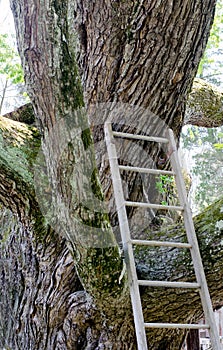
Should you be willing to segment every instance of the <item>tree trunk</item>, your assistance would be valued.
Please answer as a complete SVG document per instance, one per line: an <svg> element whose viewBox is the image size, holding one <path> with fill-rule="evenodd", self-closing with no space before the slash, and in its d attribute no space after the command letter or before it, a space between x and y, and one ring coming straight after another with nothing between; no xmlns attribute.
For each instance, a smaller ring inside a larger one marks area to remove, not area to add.
<svg viewBox="0 0 223 350"><path fill-rule="evenodd" d="M105 196L111 199L109 206L113 206L110 183L107 179L108 167L103 152L97 152L97 146L103 145L102 140L101 124L108 118L120 129L163 134L168 125L172 127L176 135L180 134L185 108L185 102L206 43L213 18L215 1L164 1L119 2L109 1L51 1L44 3L39 1L13 0L11 4L15 20L19 50L24 68L26 83L41 130L43 154L39 152L35 168L20 143L16 149L24 163L19 167L17 155L13 157L11 143L0 158L2 166L1 174L10 186L2 186L1 201L19 217L17 222L8 213L2 219L4 251L2 261L8 261L8 257L13 257L9 265L3 264L1 274L5 291L13 289L14 293L4 295L3 302L6 307L2 312L5 320L6 309L12 310L12 320L2 332L2 344L17 349L136 349L131 310L123 261L109 221L96 168L98 164ZM199 300L195 295L177 291L170 294L162 290L155 291L141 289L146 319L152 320L168 319L189 321L201 317ZM186 280L192 277L187 256L171 250L160 256L153 252L138 251L137 256L138 275L145 278L162 277L174 280L182 276ZM205 260L212 295L216 304L220 304L221 269L218 264L221 259L221 253L215 244L219 242L219 232L211 226L212 255ZM148 349L179 349L185 336L183 332L152 330L148 334ZM141 160L142 165L149 161L154 166L158 165L159 158L165 150L156 149L152 145L134 143L131 154ZM129 175L126 190L130 198L139 198L144 187L140 178ZM95 162L93 142L88 125L87 114L93 125L96 156ZM221 208L222 202L214 205L216 213L215 224L222 218ZM15 288L15 283L5 277L11 274L22 276L17 281L20 287ZM126 157L131 143L127 143L123 162L134 162ZM12 138L17 129L14 123L8 132ZM182 232L182 228L173 227L172 232L175 236ZM200 227L201 242L206 241ZM30 150L35 138L30 136ZM65 245L65 240L69 244L70 254ZM204 226L205 217L200 220ZM116 223L114 214L111 219ZM83 108L85 101L87 112ZM213 280L213 269L216 273Z"/></svg>
<svg viewBox="0 0 223 350"><path fill-rule="evenodd" d="M189 334L188 332L187 341L187 349L190 350L198 350L200 345L199 342L199 331L197 330L190 330Z"/></svg>

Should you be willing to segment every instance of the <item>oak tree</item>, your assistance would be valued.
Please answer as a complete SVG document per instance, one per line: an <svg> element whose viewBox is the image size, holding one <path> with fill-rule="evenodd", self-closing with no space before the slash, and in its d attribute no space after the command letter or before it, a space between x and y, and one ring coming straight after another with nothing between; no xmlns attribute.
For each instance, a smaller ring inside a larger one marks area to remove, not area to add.
<svg viewBox="0 0 223 350"><path fill-rule="evenodd" d="M32 103L0 119L0 153L1 243L0 255L1 283L0 340L2 348L29 349L136 349L133 321L126 274L122 256L108 164L103 138L103 123L109 119L117 130L162 134L171 126L178 139L183 125L188 95L208 38L215 10L215 0L194 1L119 1L51 0L44 2L37 0L10 0L16 26L18 47L24 70L26 85ZM222 259L221 242L223 201L219 200L194 220L214 307L220 307L222 303ZM145 320L158 321L188 322L199 319L202 315L199 297L191 292L141 289ZM136 250L137 269L141 278L157 278L190 280L193 275L189 256L174 249L160 251ZM184 232L181 220L160 226L159 213L139 213L130 209L129 216L133 233L148 237L166 237L183 240ZM151 144L126 142L119 144L120 160L125 163L140 161L140 165L158 167L165 151ZM148 349L180 349L186 335L184 331L150 330L148 334ZM156 181L124 173L125 192L129 199L142 199L153 200L157 194L148 190ZM143 220L144 227L137 225ZM194 114L189 112L190 120Z"/></svg>

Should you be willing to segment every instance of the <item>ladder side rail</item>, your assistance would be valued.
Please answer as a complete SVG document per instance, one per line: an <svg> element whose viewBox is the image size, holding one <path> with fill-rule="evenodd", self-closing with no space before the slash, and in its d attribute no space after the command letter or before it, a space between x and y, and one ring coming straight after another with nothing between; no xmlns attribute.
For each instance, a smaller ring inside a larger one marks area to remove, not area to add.
<svg viewBox="0 0 223 350"><path fill-rule="evenodd" d="M105 138L109 159L111 173L112 177L115 200L116 204L120 227L121 236L122 236L124 256L127 269L129 286L134 318L138 348L138 350L148 350L147 343L146 334L144 324L144 320L139 289L137 281L137 274L134 259L133 248L131 242L130 232L126 210L121 178L119 171L118 164L117 154L115 145L115 141L113 135L111 123L106 122L104 127L105 133Z"/></svg>
<svg viewBox="0 0 223 350"><path fill-rule="evenodd" d="M209 292L205 275L199 247L195 230L192 218L191 210L187 198L187 194L182 173L181 170L177 152L177 149L174 137L173 131L169 129L170 150L171 154L170 159L173 170L176 174L175 178L180 204L184 207L183 214L185 227L189 244L192 246L191 253L195 273L197 281L200 286L200 295L205 317L206 320L210 327L210 336L212 344L213 350L222 350L220 343L219 336L215 320L214 315L212 304Z"/></svg>

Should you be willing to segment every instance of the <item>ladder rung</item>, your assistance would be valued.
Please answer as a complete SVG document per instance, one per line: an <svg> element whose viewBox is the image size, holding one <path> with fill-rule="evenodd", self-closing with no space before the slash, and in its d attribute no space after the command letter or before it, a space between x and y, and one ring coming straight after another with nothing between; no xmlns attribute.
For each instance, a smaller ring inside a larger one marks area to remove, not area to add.
<svg viewBox="0 0 223 350"><path fill-rule="evenodd" d="M140 202L125 201L125 205L128 206L136 207L151 208L165 210L176 210L183 211L185 207L181 206L164 205L148 203Z"/></svg>
<svg viewBox="0 0 223 350"><path fill-rule="evenodd" d="M133 134L129 133L119 132L113 131L113 135L118 137L125 138L129 138L133 139L149 141L154 142L167 143L170 141L167 138L159 137L150 136L142 135Z"/></svg>
<svg viewBox="0 0 223 350"><path fill-rule="evenodd" d="M192 248L192 247L189 243L173 242L163 241L149 240L151 241L145 240L131 240L131 243L135 245L148 246L167 247L184 248Z"/></svg>
<svg viewBox="0 0 223 350"><path fill-rule="evenodd" d="M179 323L181 324L175 323L144 323L145 328L166 328L177 329L175 328L184 329L208 329L210 328L208 324L185 324Z"/></svg>
<svg viewBox="0 0 223 350"><path fill-rule="evenodd" d="M125 166L119 165L119 169L121 170L134 171L132 172L147 173L157 175L161 174L166 175L174 176L176 174L172 171L168 171L156 169L143 168L137 167Z"/></svg>
<svg viewBox="0 0 223 350"><path fill-rule="evenodd" d="M182 282L178 282L160 281L156 281L142 280L138 280L138 284L142 286L155 287L162 287L179 288L187 288L192 289L190 288L196 289L200 288L200 285L198 283Z"/></svg>

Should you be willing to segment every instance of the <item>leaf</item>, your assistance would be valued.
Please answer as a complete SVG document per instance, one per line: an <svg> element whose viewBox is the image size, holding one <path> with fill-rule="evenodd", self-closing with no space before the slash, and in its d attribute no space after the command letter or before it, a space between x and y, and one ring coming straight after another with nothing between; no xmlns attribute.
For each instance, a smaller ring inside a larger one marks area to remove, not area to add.
<svg viewBox="0 0 223 350"><path fill-rule="evenodd" d="M216 143L213 145L215 149L223 149L223 143Z"/></svg>
<svg viewBox="0 0 223 350"><path fill-rule="evenodd" d="M24 81L23 72L21 65L20 58L18 54L13 47L11 47L7 40L8 40L8 35L6 34L0 34L0 48L1 52L0 63L0 74L1 74L5 75L7 80L10 79L12 83L16 84L25 82Z"/></svg>

